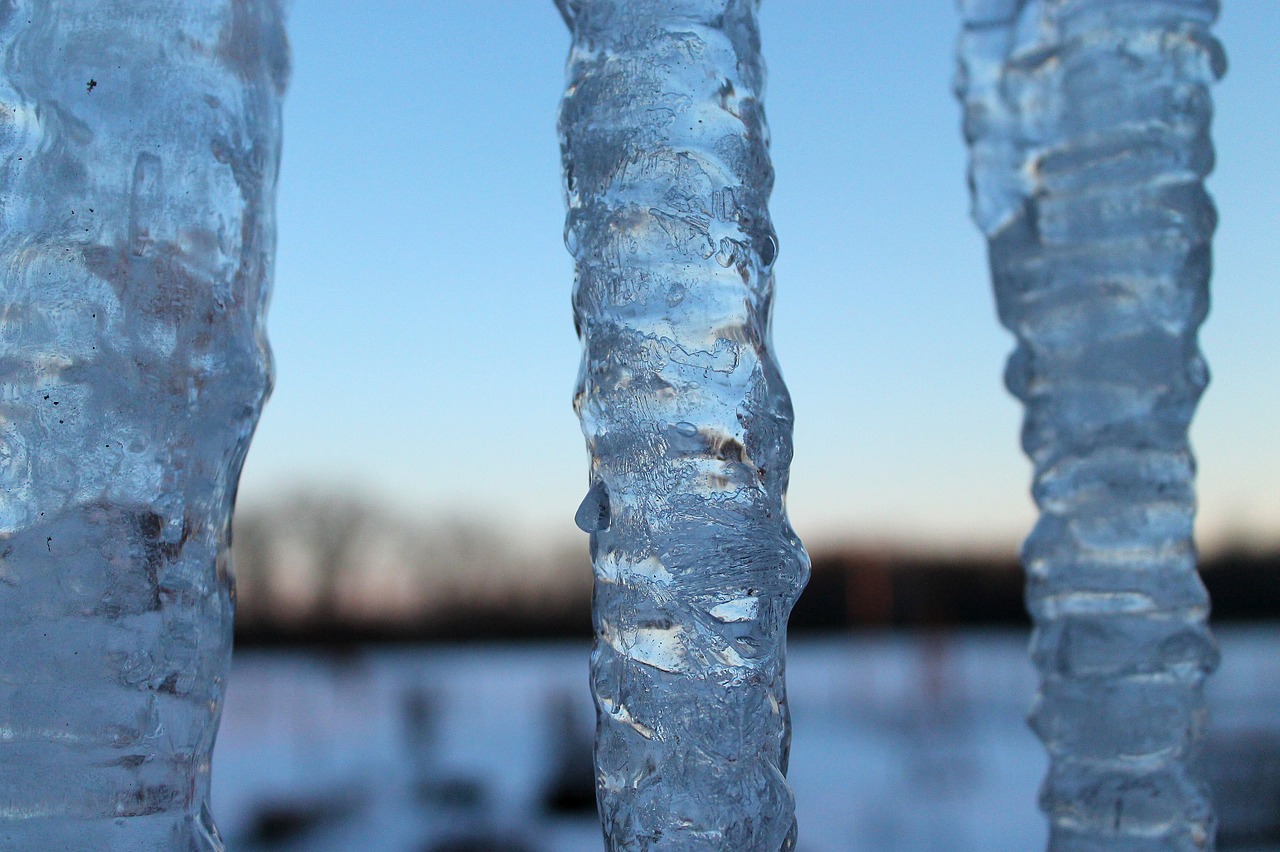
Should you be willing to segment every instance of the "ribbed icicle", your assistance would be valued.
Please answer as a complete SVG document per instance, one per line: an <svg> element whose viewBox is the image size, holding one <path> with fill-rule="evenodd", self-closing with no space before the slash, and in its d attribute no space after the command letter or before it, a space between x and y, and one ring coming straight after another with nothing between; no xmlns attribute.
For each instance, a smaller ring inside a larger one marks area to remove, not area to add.
<svg viewBox="0 0 1280 852"><path fill-rule="evenodd" d="M773 180L761 97L764 83L754 0L566 0L560 6L574 33L560 123L568 214L566 241L578 265L573 307L585 353L576 402L591 457L590 489L577 518L590 534L595 569L593 687L598 709L596 756L599 804L607 843L613 850L781 850L795 845L793 798L784 778L790 731L783 676L786 619L807 577L808 560L782 507L791 456L792 409L768 341L776 242L766 206Z"/></svg>
<svg viewBox="0 0 1280 852"><path fill-rule="evenodd" d="M273 196L279 152L280 100L289 61L276 0L10 0L0 4L0 588L0 848L8 850L221 850L208 809L210 759L230 656L233 594L228 552L229 520L240 466L271 378L263 321L274 246Z"/></svg>
<svg viewBox="0 0 1280 852"><path fill-rule="evenodd" d="M1036 625L1031 650L1042 680L1030 721L1049 751L1051 766L1041 794L1053 850L1206 850L1213 846L1214 819L1204 786L1192 764L1206 721L1201 684L1218 659L1207 625L1208 599L1197 572L1193 539L1194 465L1186 431L1208 375L1196 336L1207 311L1214 209L1202 181L1212 166L1210 86L1226 68L1222 50L1209 31L1218 10L1214 0L964 0L958 90L965 107L965 134L971 146L975 218L987 238L1000 319L1018 337L1005 380L1027 409L1022 444L1035 465L1034 495L1042 516L1024 547L1028 606Z"/></svg>

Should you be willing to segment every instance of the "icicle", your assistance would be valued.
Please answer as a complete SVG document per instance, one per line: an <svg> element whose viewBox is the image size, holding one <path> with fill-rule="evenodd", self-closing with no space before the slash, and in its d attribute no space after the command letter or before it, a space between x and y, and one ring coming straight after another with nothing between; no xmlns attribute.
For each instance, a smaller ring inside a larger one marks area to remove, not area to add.
<svg viewBox="0 0 1280 852"><path fill-rule="evenodd" d="M1042 515L1024 548L1028 605L1036 625L1031 650L1042 680L1031 719L1052 760L1041 796L1055 850L1205 850L1213 846L1214 820L1205 787L1191 763L1206 721L1201 684L1218 659L1206 622L1209 602L1195 567L1193 471L1186 430L1208 375L1197 344L1197 330L1207 311L1210 249L1215 213L1202 181L1212 166L1210 86L1226 68L1223 53L1209 31L1217 12L1216 0L964 0L958 93L964 103L976 221L989 239L991 268L1001 320L1018 338L1005 375L1009 388L1026 406L1023 446L1035 465L1034 495Z"/></svg>
<svg viewBox="0 0 1280 852"><path fill-rule="evenodd" d="M610 849L779 850L795 846L793 799L784 779L790 731L783 679L786 619L807 577L808 559L784 515L783 500L791 454L792 409L769 344L769 317L777 244L765 205L773 182L761 96L764 83L754 0L677 0L660 3L605 0L568 0L559 4L574 35L560 122L568 215L565 239L578 264L573 306L585 354L576 403L591 456L591 487L576 520L590 534L596 578L592 683L598 709L596 754L598 797Z"/></svg>
<svg viewBox="0 0 1280 852"><path fill-rule="evenodd" d="M13 0L0 6L0 276L0 335L0 661L0 847L29 850L221 850L208 809L209 764L230 655L233 596L228 552L229 518L241 463L271 379L263 316L274 246L273 197L279 150L279 108L289 60L276 0Z"/></svg>

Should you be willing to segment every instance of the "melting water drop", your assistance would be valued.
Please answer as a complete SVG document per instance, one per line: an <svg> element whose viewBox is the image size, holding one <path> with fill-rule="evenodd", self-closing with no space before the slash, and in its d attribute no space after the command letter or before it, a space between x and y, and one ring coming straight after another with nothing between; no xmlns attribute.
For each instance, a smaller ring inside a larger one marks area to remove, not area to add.
<svg viewBox="0 0 1280 852"><path fill-rule="evenodd" d="M768 234L761 242L759 247L760 263L766 268L771 267L777 258L778 252L778 245L776 236L772 234Z"/></svg>
<svg viewBox="0 0 1280 852"><path fill-rule="evenodd" d="M603 532L609 529L611 522L611 513L609 503L609 496L607 488L602 480L595 480L576 512L575 517L575 524L583 531L589 533Z"/></svg>

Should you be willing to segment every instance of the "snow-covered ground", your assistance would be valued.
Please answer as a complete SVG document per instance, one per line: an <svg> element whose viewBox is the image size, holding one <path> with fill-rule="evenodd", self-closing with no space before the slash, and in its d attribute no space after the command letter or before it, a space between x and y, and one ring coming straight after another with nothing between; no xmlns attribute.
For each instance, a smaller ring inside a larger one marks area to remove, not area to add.
<svg viewBox="0 0 1280 852"><path fill-rule="evenodd" d="M376 649L341 657L318 658L295 653L243 653L236 660L214 765L214 810L232 852L270 850L419 852L600 850L602 846L593 811L590 761L591 705L586 690L586 647L573 645L504 645L454 648ZM795 732L789 777L796 792L802 852L949 850L953 852L1023 852L1044 847L1045 829L1034 798L1046 764L1039 744L1022 720L1036 684L1021 634L968 632L956 634L849 637L793 642L787 669ZM1240 789L1239 800L1221 802L1225 827L1237 833L1280 819L1280 628L1220 630L1224 664L1208 690L1216 724L1209 750L1211 773L1225 793ZM1222 849L1268 848L1234 843L1225 832Z"/></svg>

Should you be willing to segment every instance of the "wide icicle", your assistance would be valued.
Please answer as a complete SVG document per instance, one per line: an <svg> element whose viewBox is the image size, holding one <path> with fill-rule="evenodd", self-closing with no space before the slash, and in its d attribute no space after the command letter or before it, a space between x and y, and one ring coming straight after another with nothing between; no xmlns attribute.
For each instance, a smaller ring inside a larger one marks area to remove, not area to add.
<svg viewBox="0 0 1280 852"><path fill-rule="evenodd" d="M757 24L758 0L561 0L561 9L574 32L560 122L568 217L565 240L578 265L573 307L585 353L575 402L591 454L590 488L576 519L590 535L595 578L592 686L598 710L596 754L598 800L607 844L614 850L781 850L795 845L793 799L785 778L790 733L783 674L786 620L808 576L808 558L785 516L783 503L791 457L792 409L768 340L776 242L766 207L773 180L761 97L764 83Z"/></svg>
<svg viewBox="0 0 1280 852"><path fill-rule="evenodd" d="M0 5L0 336L0 724L0 848L30 850L221 850L208 808L210 759L230 657L233 592L228 550L229 521L239 470L271 379L263 320L274 247L273 196L279 154L280 106L289 60L276 0L12 0Z"/></svg>
<svg viewBox="0 0 1280 852"><path fill-rule="evenodd" d="M1206 722L1201 685L1218 660L1207 625L1208 599L1195 567L1193 472L1187 429L1208 374L1197 345L1197 330L1207 312L1214 208L1202 182L1212 165L1210 86L1226 68L1222 50L1209 32L1217 11L1216 0L964 0L958 92L964 104L975 218L987 238L1000 319L1018 338L1005 375L1010 390L1026 405L1023 446L1035 465L1033 493L1042 515L1024 547L1028 606L1035 624L1031 650L1042 680L1030 720L1050 754L1050 769L1041 794L1053 850L1202 850L1212 848L1215 823L1206 790L1192 762Z"/></svg>

